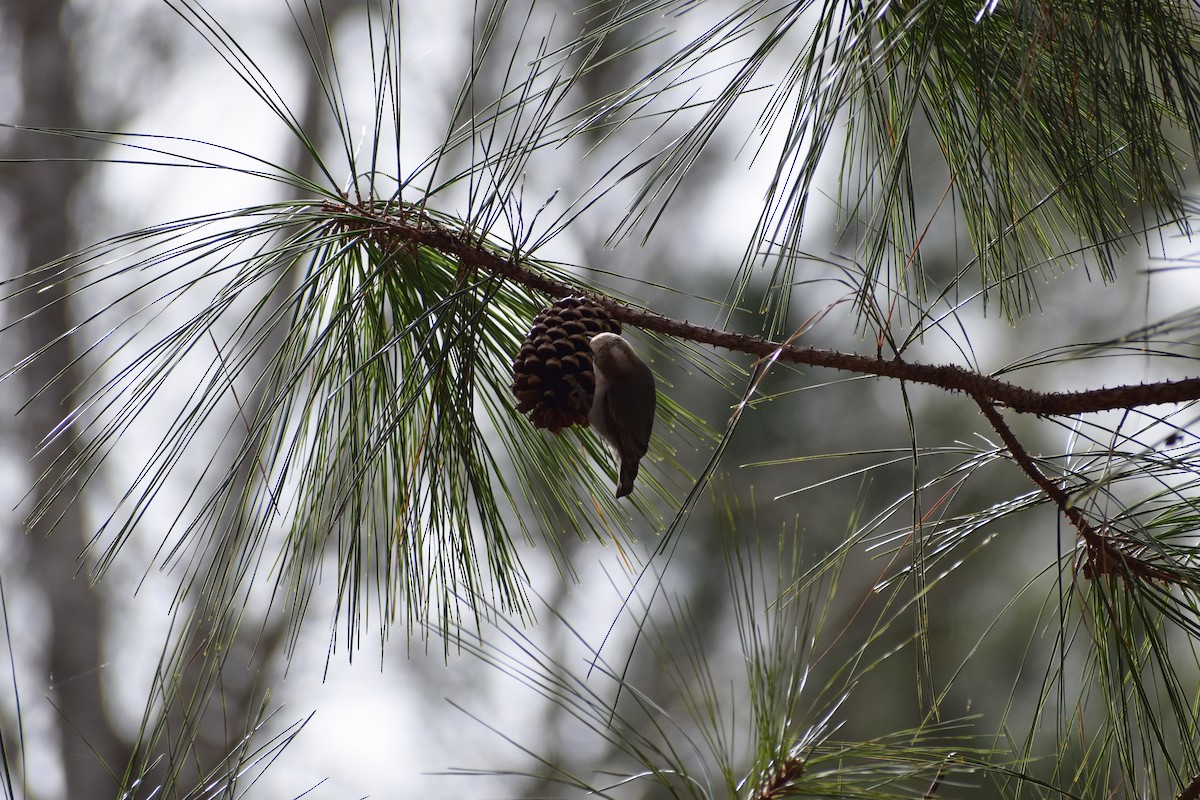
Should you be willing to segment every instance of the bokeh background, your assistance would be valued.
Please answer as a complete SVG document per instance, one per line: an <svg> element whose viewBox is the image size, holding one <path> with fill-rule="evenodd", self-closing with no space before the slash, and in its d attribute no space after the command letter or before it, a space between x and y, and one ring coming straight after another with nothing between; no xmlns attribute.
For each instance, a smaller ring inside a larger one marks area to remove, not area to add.
<svg viewBox="0 0 1200 800"><path fill-rule="evenodd" d="M59 298L25 322L49 298L16 292L21 273L118 232L223 209L288 199L289 187L245 173L257 159L311 175L310 156L174 3L154 0L3 0L0 4L0 122L21 126L0 128L0 265L7 286L0 351L6 366L45 346L47 356L0 382L0 497L6 509L0 565L7 636L0 645L14 669L0 677L0 717L24 798L106 798L132 751L174 614L192 602L174 570L155 560L168 526L205 479L208 455L182 453L154 505L99 581L89 541L105 525L157 432L153 415L120 440L86 487L27 531L26 515L39 499L38 476L71 435L46 438L86 392L84 379L108 376L104 328L90 319L97 309L127 305L137 274ZM271 715L263 731L297 734L243 797L545 797L568 793L536 779L553 763L579 775L622 771L614 746L514 674L434 635L366 632L356 648L339 638L332 581L318 587L304 629L293 641L266 590L250 605L198 752L213 760L237 743L235 720L264 702ZM729 548L744 548L771 588L794 546L801 566L834 549L855 528L878 519L879 547L848 558L828 605L829 627L854 640L893 565L888 535L911 522L912 508L892 505L912 490L911 440L898 385L779 366L717 465L713 494L688 517L650 616L662 637L642 636L627 680L690 730L689 674L663 665L701 651L727 707L731 738L745 737L745 659L727 577ZM606 186L596 205L538 251L669 316L718 326L733 272L751 247L782 142L777 129L760 136L760 113L788 64L767 64L736 110L715 134L653 228L625 218L641 184L605 178L613 154L632 149L648 133L633 123L536 152L519 181L523 207L555 214ZM880 651L896 651L837 711L846 736L919 724L921 692L948 690L941 707L948 716L1005 718L1015 730L1031 723L1055 649L1055 558L1072 540L1050 508L994 522L978 540L987 551L935 587L929 623L935 685L918 686L905 625L889 631ZM1136 244L1119 260L1117 285L1105 285L1085 259L1038 273L1038 303L1015 323L977 299L962 301L950 328L920 343L921 360L972 364L987 372L1059 345L1097 339L1191 306L1196 287L1186 264L1192 244L1166 235ZM673 511L660 497L661 525L636 517L637 549L558 531L562 552L531 540L521 550L537 620L481 625L480 635L501 652L518 652L526 636L562 674L583 676L606 633L605 657L622 665L656 574L625 609L625 595ZM405 0L399 4L403 46L398 170L413 169L442 145L488 9L471 4ZM855 261L858 221L839 209L838 154L833 153L807 209L803 250L814 255L799 275L789 319L806 344L872 354L875 334L858 326L844 275ZM251 57L315 142L340 147L306 43L318 42L309 4L207 0L204 7ZM624 26L606 47L634 49L587 76L574 91L601 101L738 4L714 0ZM371 3L329 0L320 5L337 59L349 133L367 137L374 106ZM736 362L717 380L668 341L637 339L660 376L660 390L720 431L740 398ZM931 389L910 386L907 397L922 446L947 450L923 456L936 472L967 449L993 446L973 404ZM519 71L539 46L567 39L601 15L605 3L578 1L505 6L492 46L508 44ZM1144 363L1131 359L1099 369L1085 360L1020 374L1034 388L1094 387L1143 378ZM954 513L982 509L1032 489L1011 465L989 463L952 493ZM727 66L691 76L685 91L661 97L663 140L674 134L671 104L713 93L757 43L751 34L714 59ZM953 216L942 214L922 242L927 273L951 276L972 258ZM1013 422L1033 450L1069 451L1072 430L1023 419ZM932 141L916 143L930 152L929 171L913 176L932 213L947 183ZM662 433L693 474L705 467L714 443ZM645 467L677 499L691 487L659 452ZM144 322L139 336L160 335L191 313L183 300ZM162 424L195 387L177 381L161 388ZM728 324L754 331L758 298L746 297ZM465 214L471 199L451 187L440 211ZM506 79L498 67L474 91L498 91ZM240 411L233 391L216 417L232 421ZM236 169L180 164L182 153ZM619 796L656 796L633 781ZM813 672L835 673L837 648ZM37 127L97 132L64 137ZM64 369L72 377L38 390ZM150 135L113 139L108 130Z"/></svg>

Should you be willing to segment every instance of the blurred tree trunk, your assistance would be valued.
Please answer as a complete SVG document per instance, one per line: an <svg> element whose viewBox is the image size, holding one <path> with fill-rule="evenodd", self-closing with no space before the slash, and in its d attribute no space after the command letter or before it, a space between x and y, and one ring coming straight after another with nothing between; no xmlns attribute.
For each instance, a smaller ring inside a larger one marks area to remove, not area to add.
<svg viewBox="0 0 1200 800"><path fill-rule="evenodd" d="M82 503L74 502L79 482L67 483L42 521L27 530L31 577L37 582L51 621L44 673L50 684L33 692L47 695L59 714L59 745L66 783L66 796L74 800L114 797L117 781L110 771L120 774L128 758L128 747L114 730L105 711L102 689L103 596L90 585L87 568L79 560L87 530ZM74 137L19 134L11 138L5 157L37 159L38 163L10 165L5 183L13 189L17 262L12 268L16 274L59 257L73 249L70 204L86 173L86 143ZM20 119L24 124L80 128L77 73L63 25L64 0L3 0L9 40L19 47ZM12 440L23 448L33 478L45 474L58 454L74 458L78 447L69 429L47 450L38 451L43 436L60 423L73 402L71 392L80 380L72 338L59 341L18 376L18 391L24 399L47 387L10 425L16 426ZM19 316L43 309L18 328L20 352L31 353L55 340L74 323L66 287L59 285L49 291L19 297L12 309ZM29 499L35 504L45 499L49 483L41 480Z"/></svg>

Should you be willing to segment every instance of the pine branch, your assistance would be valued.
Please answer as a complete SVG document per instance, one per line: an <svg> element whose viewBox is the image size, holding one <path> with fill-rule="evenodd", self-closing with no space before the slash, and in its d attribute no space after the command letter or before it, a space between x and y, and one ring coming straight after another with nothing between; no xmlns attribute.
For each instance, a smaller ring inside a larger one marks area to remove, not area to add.
<svg viewBox="0 0 1200 800"><path fill-rule="evenodd" d="M610 298L535 271L515 246L506 254L468 231L456 231L416 206L396 206L363 202L327 207L347 230L356 231L386 254L425 247L458 261L460 271L481 270L553 297L581 294L605 308L615 320L647 330L773 360L835 369L923 384L972 396L1011 453L1015 462L1073 525L1087 548L1081 568L1085 576L1118 575L1127 580L1156 580L1177 584L1181 577L1140 557L1141 546L1114 532L1093 525L1067 492L1040 470L996 408L1000 405L1016 412L1043 415L1072 415L1200 399L1200 377L1072 392L1039 392L953 365L923 364L792 345L731 331L700 326L615 302Z"/></svg>
<svg viewBox="0 0 1200 800"><path fill-rule="evenodd" d="M1154 382L1072 392L1039 392L953 365L925 364L845 353L836 350L797 346L741 333L696 325L619 303L607 297L539 273L524 264L518 253L500 254L469 233L452 230L416 207L403 206L398 214L392 213L393 206L362 203L327 207L328 211L342 215L341 224L359 231L386 250L394 248L426 247L457 259L463 268L482 270L554 297L584 295L606 309L613 318L624 324L678 338L779 361L841 370L933 386L949 392L960 392L1021 413L1041 415L1072 415L1200 400L1200 378Z"/></svg>
<svg viewBox="0 0 1200 800"><path fill-rule="evenodd" d="M1009 450L1014 460L1031 480L1048 496L1076 529L1088 548L1082 568L1085 577L1090 578L1097 575L1117 575L1129 580L1135 579L1160 580L1167 582L1177 582L1173 574L1140 558L1131 548L1137 546L1126 542L1106 530L1102 531L1090 523L1080 508L1072 504L1070 495L1040 470L993 404L978 394L975 398L983 413Z"/></svg>

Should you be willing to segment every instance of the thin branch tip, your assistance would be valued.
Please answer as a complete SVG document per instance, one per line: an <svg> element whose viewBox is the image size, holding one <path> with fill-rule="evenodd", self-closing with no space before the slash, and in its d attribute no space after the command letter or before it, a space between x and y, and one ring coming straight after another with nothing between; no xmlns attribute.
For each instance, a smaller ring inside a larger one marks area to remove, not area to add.
<svg viewBox="0 0 1200 800"><path fill-rule="evenodd" d="M1179 576L1141 558L1139 551L1145 548L1119 534L1093 525L1058 482L1047 477L1037 465L992 402L980 395L975 395L975 400L989 423L1000 437L1013 459L1030 480L1051 500L1075 528L1085 545L1076 567L1088 580L1103 575L1117 576L1130 585L1138 581L1161 581L1168 584L1179 583Z"/></svg>

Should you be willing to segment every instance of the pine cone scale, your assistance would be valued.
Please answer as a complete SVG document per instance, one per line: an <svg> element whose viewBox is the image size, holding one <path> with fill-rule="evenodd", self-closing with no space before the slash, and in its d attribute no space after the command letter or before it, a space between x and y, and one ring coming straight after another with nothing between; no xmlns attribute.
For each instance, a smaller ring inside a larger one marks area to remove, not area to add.
<svg viewBox="0 0 1200 800"><path fill-rule="evenodd" d="M595 387L590 341L593 335L603 332L620 333L620 323L612 319L606 310L586 298L566 296L538 313L514 360L512 390L517 400L517 411L528 415L533 425L557 433L572 425L588 426L588 416Z"/></svg>

